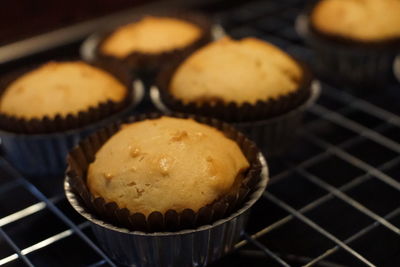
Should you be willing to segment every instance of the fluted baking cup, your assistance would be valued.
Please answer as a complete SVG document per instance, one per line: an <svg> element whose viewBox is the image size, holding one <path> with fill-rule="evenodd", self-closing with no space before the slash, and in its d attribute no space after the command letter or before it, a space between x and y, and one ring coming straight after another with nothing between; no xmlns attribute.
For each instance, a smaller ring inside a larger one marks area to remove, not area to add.
<svg viewBox="0 0 400 267"><path fill-rule="evenodd" d="M116 28L102 31L91 37L83 45L81 49L82 57L93 62L108 62L123 64L128 67L132 71L140 75L142 79L149 78L151 79L158 71L164 65L169 63L169 61L178 58L183 58L212 40L212 22L206 17L200 14L184 11L172 11L168 12L147 14L153 16L168 17L180 19L190 22L201 28L202 34L197 40L185 47L163 52L157 54L138 52L133 52L124 58L122 59L102 53L100 48L105 40L114 32ZM132 20L131 22L139 21L144 15Z"/></svg>
<svg viewBox="0 0 400 267"><path fill-rule="evenodd" d="M78 194L72 188L70 179L67 175L64 186L67 198L74 209L89 221L92 229L100 245L103 249L112 259L121 264L130 266L143 267L168 267L179 266L181 267L204 266L220 258L233 249L235 245L239 240L248 218L249 210L254 203L260 198L265 189L268 179L268 170L266 162L261 153L257 154L262 167L261 178L254 190L249 196L247 200L235 211L228 216L211 223L202 225L194 229L166 232L158 232L150 233L139 231L131 231L122 227L118 227L103 220L89 210Z"/></svg>
<svg viewBox="0 0 400 267"><path fill-rule="evenodd" d="M248 122L235 123L234 126L248 136L252 140L257 143L258 147L269 157L278 157L284 155L285 152L288 151L295 141L297 130L302 127L304 112L312 105L313 105L318 98L320 93L320 85L318 81L314 81L311 86L311 93L306 101L299 106L297 108L286 113L271 119Z"/></svg>
<svg viewBox="0 0 400 267"><path fill-rule="evenodd" d="M348 85L353 88L352 92L363 93L368 90L375 89L383 89L387 83L393 79L393 62L395 57L400 51L400 40L396 40L379 43L361 43L350 40L323 35L315 31L310 24L308 13L304 13L297 18L296 23L296 28L298 32L315 51L314 61L315 71L326 80L338 85Z"/></svg>
<svg viewBox="0 0 400 267"><path fill-rule="evenodd" d="M87 124L86 126L61 132L38 134L30 134L16 133L3 130L0 130L1 147L4 152L5 158L23 174L30 176L35 176L46 179L50 176L61 176L66 167L66 156L70 150L84 137L96 130L116 120L121 119L133 113L134 109L140 102L143 95L143 84L138 80L134 82L132 98L129 102L130 104L126 106L121 110L96 122Z"/></svg>
<svg viewBox="0 0 400 267"><path fill-rule="evenodd" d="M115 225L125 227L131 230L141 230L149 232L164 231L172 231L186 229L190 229L211 222L215 221L229 214L242 204L254 190L260 179L261 164L258 157L259 152L255 144L235 129L227 124L214 119L190 115L178 114L168 114L175 117L182 118L192 118L197 121L211 126L218 129L223 132L225 136L235 141L241 149L250 164L249 168L242 177L236 177L241 185L231 189L231 191L220 198L196 211L189 208L182 211L170 210L164 213L157 211L150 213L147 217L141 213L134 213L130 212L125 208L119 208L115 202L107 202L104 198L93 196L88 188L86 179L87 171L90 163L94 161L95 155L98 150L105 142L119 130L121 123L115 123L108 126L91 135L80 143L78 146L71 151L68 157L68 169L67 174L70 179L71 185L82 199L88 209L91 210L102 219ZM162 117L162 114L147 114L129 118L127 122L133 122Z"/></svg>
<svg viewBox="0 0 400 267"><path fill-rule="evenodd" d="M260 149L269 157L275 157L283 155L292 144L296 136L296 130L302 126L302 119L305 112L316 100L319 96L320 92L320 85L318 81L314 80L311 84L310 89L310 93L307 99L301 104L298 107L278 116L269 119L251 120L233 123L235 127L244 133L257 144ZM164 104L163 100L160 96L160 91L156 86L152 86L150 93L152 102L161 112L171 112L172 110Z"/></svg>

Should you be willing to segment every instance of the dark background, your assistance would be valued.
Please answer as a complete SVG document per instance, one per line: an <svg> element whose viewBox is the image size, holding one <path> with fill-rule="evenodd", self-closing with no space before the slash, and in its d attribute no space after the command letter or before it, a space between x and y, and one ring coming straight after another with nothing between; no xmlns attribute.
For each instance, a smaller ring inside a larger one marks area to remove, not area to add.
<svg viewBox="0 0 400 267"><path fill-rule="evenodd" d="M111 13L136 6L144 3L157 2L154 0L16 0L2 0L0 10L0 44L4 44L35 35L73 24L79 22L98 17Z"/></svg>

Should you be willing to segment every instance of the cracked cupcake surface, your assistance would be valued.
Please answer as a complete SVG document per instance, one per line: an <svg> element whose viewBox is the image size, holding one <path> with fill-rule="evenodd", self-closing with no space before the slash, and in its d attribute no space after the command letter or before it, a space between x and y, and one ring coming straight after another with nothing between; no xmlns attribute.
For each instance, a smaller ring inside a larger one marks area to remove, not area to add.
<svg viewBox="0 0 400 267"><path fill-rule="evenodd" d="M196 51L177 68L170 82L169 91L174 97L181 100L185 103L194 102L200 103L217 101L230 102L241 104L247 102L254 105L258 100L265 101L279 97L295 91L300 88L303 72L301 66L292 58L276 46L255 38L246 38L239 40L233 40L227 37L210 44Z"/></svg>
<svg viewBox="0 0 400 267"><path fill-rule="evenodd" d="M234 187L243 172L249 167L249 163L236 143L215 128L196 122L191 119L182 119L166 117L126 124L102 146L95 156L95 161L90 164L87 177L88 188L95 197L101 196L108 202L116 202L120 208L126 208L133 213L138 212L148 215L154 211L165 212L171 208L179 212L187 208L196 211L226 194Z"/></svg>

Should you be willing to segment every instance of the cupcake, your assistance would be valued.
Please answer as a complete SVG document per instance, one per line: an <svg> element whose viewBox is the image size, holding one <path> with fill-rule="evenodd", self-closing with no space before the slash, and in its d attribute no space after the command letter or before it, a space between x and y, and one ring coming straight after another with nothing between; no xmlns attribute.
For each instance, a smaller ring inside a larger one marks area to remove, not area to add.
<svg viewBox="0 0 400 267"><path fill-rule="evenodd" d="M336 0L322 0L315 5L307 16L302 16L298 21L298 30L316 51L316 62L317 68L324 77L355 87L379 87L390 81L393 75L393 61L395 56L400 50L400 2L396 0L360 0L356 1ZM333 72L335 78L331 79Z"/></svg>
<svg viewBox="0 0 400 267"><path fill-rule="evenodd" d="M123 63L130 67L133 71L138 72L142 75L151 75L159 69L162 65L167 63L172 59L185 56L197 48L210 41L211 37L211 24L205 17L193 14L185 15L181 14L171 15L167 16L145 16L138 20L120 27L108 33L104 34L96 48L96 60L101 61L111 61Z"/></svg>
<svg viewBox="0 0 400 267"><path fill-rule="evenodd" d="M121 116L131 110L133 103L131 79L121 71L118 78L101 69L79 61L69 62L50 62L22 74L17 77L12 77L2 85L0 99L0 135L7 159L11 161L22 173L31 175L60 174L64 171L66 152L83 136L112 118Z"/></svg>
<svg viewBox="0 0 400 267"><path fill-rule="evenodd" d="M243 229L248 208L261 196L267 181L267 172L265 161L252 142L228 125L215 120L198 117L191 118L187 116L168 117L156 115L144 116L140 118L131 118L128 124L112 125L92 135L69 154L69 166L65 185L67 196L74 208L90 221L95 234L104 250L115 260L122 264L140 266L150 266L155 264L161 266L192 266L196 264L203 265L215 260L234 247ZM179 257L181 253L190 253L191 257ZM148 248L144 244L152 244Z"/></svg>
<svg viewBox="0 0 400 267"><path fill-rule="evenodd" d="M234 40L226 37L201 48L183 61L170 68L165 70L160 74L157 85L159 92L159 100L155 89L153 89L153 98L160 109L198 114L215 117L233 123L251 136L262 148L267 147L268 156L282 150L284 144L275 142L298 127L299 116L304 106L308 104L312 95L310 73L303 65L274 45L255 38L246 38L239 40ZM289 116L296 117L291 124L281 118ZM272 121L276 126L271 127ZM281 125L287 125L287 129Z"/></svg>

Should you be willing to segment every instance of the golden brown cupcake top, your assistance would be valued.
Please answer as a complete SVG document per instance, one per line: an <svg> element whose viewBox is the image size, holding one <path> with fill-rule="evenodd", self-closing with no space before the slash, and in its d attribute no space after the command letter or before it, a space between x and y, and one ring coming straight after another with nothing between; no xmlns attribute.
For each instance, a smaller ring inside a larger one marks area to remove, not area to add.
<svg viewBox="0 0 400 267"><path fill-rule="evenodd" d="M0 112L12 116L26 119L41 118L47 116L51 118L59 114L63 116L70 114L75 115L81 111L85 111L90 107L96 107L101 103L110 100L118 102L124 98L127 92L127 88L112 76L104 71L82 62L49 62L34 70L23 75L9 85L3 94L0 99Z"/></svg>
<svg viewBox="0 0 400 267"><path fill-rule="evenodd" d="M182 119L167 117L162 117L158 119L147 120L125 125L102 146L95 156L95 161L90 164L87 177L88 187L94 196L102 196L107 202L115 201L122 208L126 208L133 212L140 212L147 215L154 211L166 212L169 208L179 212L189 207L195 211L219 198L231 190L239 174L250 166L236 142L224 136L222 132L210 126L198 123L191 119Z"/></svg>
<svg viewBox="0 0 400 267"><path fill-rule="evenodd" d="M225 102L235 102L239 104L246 102L253 104L259 100L266 100L284 95L294 91L298 89L302 74L302 70L296 61L280 49L273 45L255 38L245 38L241 40L233 40L229 38L223 38L204 47L196 51L179 66L171 80L169 88L171 94L176 98L181 100L185 103L192 102L206 102L218 100Z"/></svg>
<svg viewBox="0 0 400 267"><path fill-rule="evenodd" d="M123 58L134 52L153 54L157 54L186 47L196 41L202 35L202 30L198 26L186 21L168 17L156 17L148 16L136 22L120 27L106 39L101 47L101 51L105 54L117 57L118 58Z"/></svg>
<svg viewBox="0 0 400 267"><path fill-rule="evenodd" d="M317 4L311 15L311 22L315 29L323 33L330 35L357 41L371 42L372 41L383 41L396 38L400 38L400 0L323 0Z"/></svg>

